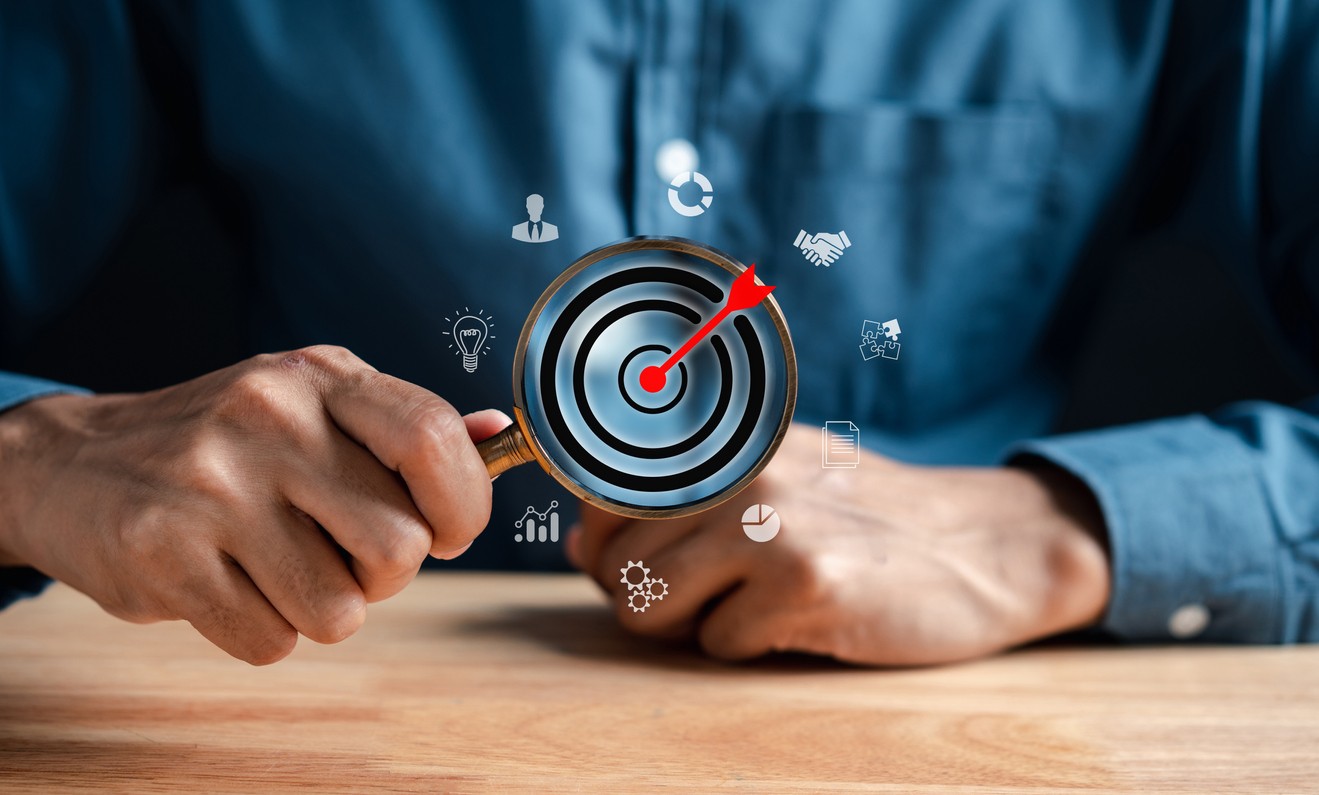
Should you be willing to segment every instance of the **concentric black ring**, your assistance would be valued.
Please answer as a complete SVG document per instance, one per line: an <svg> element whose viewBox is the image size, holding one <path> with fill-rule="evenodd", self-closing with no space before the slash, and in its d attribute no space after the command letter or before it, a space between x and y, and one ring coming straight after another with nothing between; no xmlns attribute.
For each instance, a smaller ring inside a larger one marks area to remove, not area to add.
<svg viewBox="0 0 1319 795"><path fill-rule="evenodd" d="M681 401L687 390L687 372L685 363L679 361L678 366L681 376L679 389L677 395L665 405L656 407L648 407L642 405L632 398L626 385L625 376L628 366L640 354L652 351L659 351L669 355L672 351L664 345L653 344L642 346L632 351L623 361L619 368L618 375L618 385L620 393L629 406L638 411L648 414L661 414L673 408Z"/></svg>
<svg viewBox="0 0 1319 795"><path fill-rule="evenodd" d="M680 303L662 300L644 300L630 302L614 309L602 317L585 335L579 348L573 370L573 384L575 404L583 420L597 437L611 448L626 455L649 460L659 460L674 457L694 449L711 436L721 421L731 400L732 390L732 363L726 346L718 335L712 335L711 341L719 358L720 370L720 390L715 409L702 427L682 441L672 445L654 448L634 445L619 439L599 421L586 398L585 379L586 364L596 340L613 323L626 316L642 311L668 311L699 325L701 315Z"/></svg>
<svg viewBox="0 0 1319 795"><path fill-rule="evenodd" d="M613 273L591 283L565 305L546 334L538 377L546 420L557 442L579 467L604 482L620 488L649 493L680 490L700 483L721 470L741 452L754 433L766 399L766 370L770 365L752 323L740 314L731 321L747 357L749 380L746 391L746 404L728 440L706 459L683 471L659 476L624 472L602 462L576 439L563 414L554 372L571 329L592 304L614 291L639 283L661 283L687 288L708 299L711 306L717 307L724 298L724 289L698 274L675 267L636 267ZM703 314L682 304L663 300L637 300L610 310L588 330L573 360L573 405L596 439L618 452L643 460L665 460L691 451L711 436L723 420L732 398L735 375L727 345L719 333L711 334L709 340L719 362L719 395L710 417L697 432L675 444L654 448L635 445L617 438L604 427L586 400L585 369L591 346L613 322L639 311L666 311L699 325Z"/></svg>

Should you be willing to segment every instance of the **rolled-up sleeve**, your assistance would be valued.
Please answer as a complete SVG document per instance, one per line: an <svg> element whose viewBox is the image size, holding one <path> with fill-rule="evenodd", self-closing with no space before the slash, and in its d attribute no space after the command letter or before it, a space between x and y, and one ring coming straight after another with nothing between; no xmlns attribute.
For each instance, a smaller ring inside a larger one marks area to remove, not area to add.
<svg viewBox="0 0 1319 795"><path fill-rule="evenodd" d="M1200 640L1213 642L1282 643L1319 641L1319 418L1316 405L1296 408L1260 403L1238 404L1212 416L1192 416L1028 442L1016 447L1014 454L1039 456L1074 474L1090 487L1104 512L1111 552L1113 594L1103 621L1104 628L1121 637L1136 640Z"/></svg>
<svg viewBox="0 0 1319 795"><path fill-rule="evenodd" d="M0 372L0 412L4 411L36 398L61 393L85 393L85 390L41 379L8 373ZM38 594L51 582L49 578L29 567L0 567L0 610L18 600Z"/></svg>

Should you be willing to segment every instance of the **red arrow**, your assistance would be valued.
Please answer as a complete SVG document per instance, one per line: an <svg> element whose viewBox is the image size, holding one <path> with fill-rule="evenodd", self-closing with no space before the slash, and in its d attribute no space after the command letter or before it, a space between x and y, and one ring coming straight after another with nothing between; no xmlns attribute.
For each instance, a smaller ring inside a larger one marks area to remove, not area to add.
<svg viewBox="0 0 1319 795"><path fill-rule="evenodd" d="M731 313L751 308L757 305L774 290L774 286L758 284L755 279L755 265L753 264L736 278L731 287L726 304L699 330L682 346L661 365L645 367L640 375L640 382L643 389L651 393L659 392L664 388L668 371L673 367L696 345L711 331Z"/></svg>

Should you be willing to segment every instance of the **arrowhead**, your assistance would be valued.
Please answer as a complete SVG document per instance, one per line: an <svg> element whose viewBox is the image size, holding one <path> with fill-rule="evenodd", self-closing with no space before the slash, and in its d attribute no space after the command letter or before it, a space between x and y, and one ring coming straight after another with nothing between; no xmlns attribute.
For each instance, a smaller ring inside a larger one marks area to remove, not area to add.
<svg viewBox="0 0 1319 795"><path fill-rule="evenodd" d="M728 305L730 311L738 311L751 308L758 304L774 290L774 286L758 284L755 275L755 264L751 264L742 274L737 277L731 287Z"/></svg>

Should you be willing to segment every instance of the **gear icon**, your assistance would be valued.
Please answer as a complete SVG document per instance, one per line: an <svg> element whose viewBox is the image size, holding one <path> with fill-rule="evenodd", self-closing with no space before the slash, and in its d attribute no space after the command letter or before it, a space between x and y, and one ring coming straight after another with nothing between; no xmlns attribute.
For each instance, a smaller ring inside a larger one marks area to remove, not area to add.
<svg viewBox="0 0 1319 795"><path fill-rule="evenodd" d="M650 604L650 599L641 589L630 592L627 603L631 607L633 612L644 612Z"/></svg>
<svg viewBox="0 0 1319 795"><path fill-rule="evenodd" d="M645 592L648 600L662 601L669 591L667 584L662 578L648 579L647 587Z"/></svg>
<svg viewBox="0 0 1319 795"><path fill-rule="evenodd" d="M641 591L650 581L649 575L650 569L644 566L642 561L633 562L629 560L628 565L620 569L622 576L620 582L628 587L629 590ZM634 572L640 572L639 578Z"/></svg>

